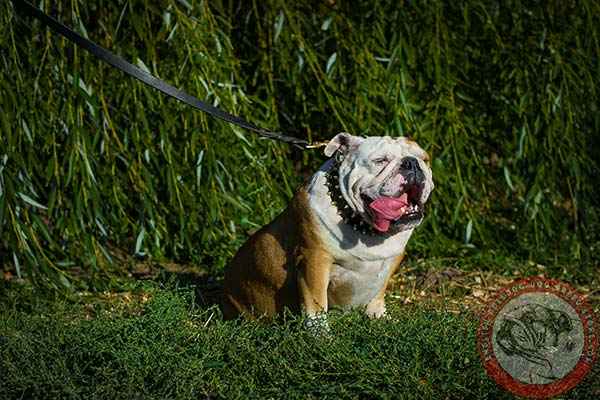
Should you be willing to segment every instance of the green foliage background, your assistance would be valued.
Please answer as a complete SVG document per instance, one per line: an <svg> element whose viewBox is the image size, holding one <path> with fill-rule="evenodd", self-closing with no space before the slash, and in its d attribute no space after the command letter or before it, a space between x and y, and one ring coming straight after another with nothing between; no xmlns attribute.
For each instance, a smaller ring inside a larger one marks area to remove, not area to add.
<svg viewBox="0 0 600 400"><path fill-rule="evenodd" d="M600 78L600 3L593 1L440 1L358 2L353 6L337 1L147 1L72 1L44 3L47 12L109 50L194 95L264 127L313 140L327 140L340 131L371 135L411 135L431 153L436 185L426 221L412 246L419 256L461 255L480 251L507 252L519 258L567 266L555 272L579 280L597 268L599 184L597 148L600 138L597 82ZM251 228L261 226L281 211L297 186L325 159L318 151L301 153L282 144L270 142L198 112L148 88L89 55L4 1L1 5L0 107L0 260L4 266L43 285L68 292L75 283L101 288L107 273L134 259L174 260L219 274Z"/></svg>

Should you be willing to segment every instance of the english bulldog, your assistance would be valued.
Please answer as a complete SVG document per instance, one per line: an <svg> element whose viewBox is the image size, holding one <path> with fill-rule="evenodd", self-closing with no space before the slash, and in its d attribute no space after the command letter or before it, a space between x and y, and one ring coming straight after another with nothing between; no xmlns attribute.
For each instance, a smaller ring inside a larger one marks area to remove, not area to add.
<svg viewBox="0 0 600 400"><path fill-rule="evenodd" d="M297 314L303 313L305 324L310 330L329 331L325 312L332 308L362 308L368 317L380 317L386 314L384 294L389 281L404 256L406 245L414 229L421 223L426 202L434 186L427 153L414 141L405 137L360 137L340 132L327 145L324 152L329 159L295 195L289 205L280 215L249 238L233 258L225 275L220 305L225 319L233 319L239 316L264 318L268 321L286 308Z"/></svg>

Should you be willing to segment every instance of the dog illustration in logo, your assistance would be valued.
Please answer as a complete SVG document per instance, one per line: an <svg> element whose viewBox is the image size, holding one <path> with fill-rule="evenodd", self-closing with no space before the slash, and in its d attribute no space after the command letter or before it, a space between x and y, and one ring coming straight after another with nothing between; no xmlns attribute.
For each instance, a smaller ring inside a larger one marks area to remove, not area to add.
<svg viewBox="0 0 600 400"><path fill-rule="evenodd" d="M552 361L552 354L559 350L571 352L575 345L572 339L567 336L566 340L561 340L561 335L568 334L574 329L571 319L565 312L557 310L538 304L528 304L515 308L506 314L495 337L497 343L504 353L510 356L518 356L532 364L529 376L531 383L537 383L541 380L547 382L553 382L562 377L556 375Z"/></svg>

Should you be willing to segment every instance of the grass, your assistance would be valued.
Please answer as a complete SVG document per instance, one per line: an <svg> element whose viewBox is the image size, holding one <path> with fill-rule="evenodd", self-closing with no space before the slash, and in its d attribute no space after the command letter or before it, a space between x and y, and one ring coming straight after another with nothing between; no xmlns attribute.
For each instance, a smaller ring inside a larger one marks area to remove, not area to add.
<svg viewBox="0 0 600 400"><path fill-rule="evenodd" d="M475 343L478 315L470 312L456 313L441 304L392 307L392 320L366 320L356 312L346 315L333 313L331 317L333 337L330 341L315 339L304 330L298 318L287 316L285 322L262 327L248 321L240 324L221 322L218 310L197 308L192 290L146 283L137 285L132 291L104 302L97 299L80 304L46 302L34 297L28 305L4 297L0 314L0 363L3 373L2 398L309 398L512 398L486 375L479 360ZM597 365L584 382L568 395L570 399L593 399L598 393L599 370Z"/></svg>
<svg viewBox="0 0 600 400"><path fill-rule="evenodd" d="M52 299L27 285L3 285L0 300L0 368L3 372L3 384L0 388L1 398L283 398L327 398L490 399L513 398L487 375L479 359L476 343L477 328L482 307L501 287L515 278L488 273L449 270L452 260L419 260L405 265L391 285L387 301L391 320L367 320L359 313L329 313L333 338L329 340L316 339L304 329L300 318L287 314L281 322L261 327L252 321L222 322L220 311L206 299L212 292L196 277L196 286L181 286L183 281L192 282L185 269L154 266L154 281L133 281L126 291L95 294L83 293L77 303L60 297ZM596 363L583 382L566 395L569 399L595 399L600 393L600 363ZM596 312L600 312L600 276L594 276L595 284L578 287ZM485 260L488 264L510 260L505 257Z"/></svg>

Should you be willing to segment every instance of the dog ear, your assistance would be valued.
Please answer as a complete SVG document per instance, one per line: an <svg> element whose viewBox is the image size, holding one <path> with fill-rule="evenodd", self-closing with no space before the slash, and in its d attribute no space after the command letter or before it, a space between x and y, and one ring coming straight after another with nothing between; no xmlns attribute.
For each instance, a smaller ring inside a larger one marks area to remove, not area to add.
<svg viewBox="0 0 600 400"><path fill-rule="evenodd" d="M336 152L340 155L346 155L350 150L355 148L363 142L365 138L354 136L346 132L342 132L337 134L334 138L330 140L325 149L324 154L329 157L333 156Z"/></svg>

